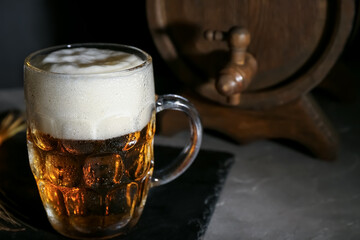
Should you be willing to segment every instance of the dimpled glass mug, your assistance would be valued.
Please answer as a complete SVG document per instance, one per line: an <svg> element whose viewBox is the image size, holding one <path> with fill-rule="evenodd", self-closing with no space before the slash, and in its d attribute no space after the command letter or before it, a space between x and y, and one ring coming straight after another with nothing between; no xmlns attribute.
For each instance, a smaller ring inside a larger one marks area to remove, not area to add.
<svg viewBox="0 0 360 240"><path fill-rule="evenodd" d="M191 164L199 151L202 137L202 126L197 112L187 100L177 95L155 96L152 61L148 54L138 48L116 44L88 43L53 47L35 52L26 58L24 70L24 82L27 122L27 141L30 165L48 218L52 226L63 235L75 238L107 238L126 233L139 219L145 204L149 188L167 183L182 174ZM166 109L185 111L190 123L190 140L178 157L163 169L154 170L153 147L156 113Z"/></svg>

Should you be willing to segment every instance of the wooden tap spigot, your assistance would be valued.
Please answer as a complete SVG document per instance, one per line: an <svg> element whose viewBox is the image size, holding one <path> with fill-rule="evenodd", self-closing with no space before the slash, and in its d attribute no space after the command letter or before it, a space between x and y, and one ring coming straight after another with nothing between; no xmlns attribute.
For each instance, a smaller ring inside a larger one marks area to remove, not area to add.
<svg viewBox="0 0 360 240"><path fill-rule="evenodd" d="M236 105L240 104L241 93L247 88L254 76L257 70L257 61L251 54L247 52L247 48L251 41L250 34L247 29L238 27L232 27L229 32L213 31L209 30L205 32L205 38L210 41L217 40L227 40L230 52L230 59L224 68L220 70L216 82L216 90L222 95L227 96L227 102L232 105Z"/></svg>

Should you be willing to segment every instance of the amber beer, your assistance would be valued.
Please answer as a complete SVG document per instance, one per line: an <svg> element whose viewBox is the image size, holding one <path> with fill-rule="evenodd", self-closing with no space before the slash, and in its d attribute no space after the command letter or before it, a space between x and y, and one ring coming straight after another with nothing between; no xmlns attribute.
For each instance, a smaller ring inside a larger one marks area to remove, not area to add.
<svg viewBox="0 0 360 240"><path fill-rule="evenodd" d="M155 97L155 92L151 57L141 50L133 47L115 44L74 44L76 45L59 46L37 51L25 59L24 76L24 88L26 104L27 128L27 140L30 166L36 182L48 218L52 226L61 234L74 238L107 238L126 233L139 219L145 204L149 188L170 182L186 170L197 155L201 141L201 125L197 112L187 100L177 95L162 95ZM189 119L191 138L178 158L166 168L154 170L153 145L156 112L171 109L185 112Z"/></svg>
<svg viewBox="0 0 360 240"><path fill-rule="evenodd" d="M149 186L148 182L153 170L153 138L155 127L154 114L149 123L140 131L122 136L104 140L68 140L55 138L50 135L29 128L27 134L31 168L39 188L40 195L53 226L57 230L67 235L79 235L79 233L103 236L106 228L106 234L110 234L125 226L129 228L136 223L143 209Z"/></svg>

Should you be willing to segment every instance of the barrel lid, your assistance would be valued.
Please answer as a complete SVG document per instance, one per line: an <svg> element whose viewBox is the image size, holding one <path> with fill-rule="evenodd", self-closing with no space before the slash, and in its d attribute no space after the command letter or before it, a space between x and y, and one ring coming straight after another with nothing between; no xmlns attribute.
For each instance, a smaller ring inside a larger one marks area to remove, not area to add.
<svg viewBox="0 0 360 240"><path fill-rule="evenodd" d="M207 98L224 104L226 99L215 90L214 83L217 74L229 60L229 47L226 41L209 41L204 36L204 32L210 29L227 32L231 28L235 26L245 27L250 33L251 41L247 51L255 57L258 67L256 74L248 87L242 94L239 106L243 107L258 108L282 104L291 101L315 87L326 75L342 51L351 30L354 12L354 2L350 0L291 0L262 1L258 0L174 0L170 1L162 0L147 0L147 15L150 31L158 50L176 75L186 84Z"/></svg>

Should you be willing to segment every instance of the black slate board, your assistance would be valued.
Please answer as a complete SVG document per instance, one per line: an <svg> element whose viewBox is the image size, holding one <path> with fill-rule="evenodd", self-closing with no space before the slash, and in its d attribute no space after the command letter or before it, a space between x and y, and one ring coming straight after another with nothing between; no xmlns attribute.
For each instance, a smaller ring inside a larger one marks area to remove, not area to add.
<svg viewBox="0 0 360 240"><path fill-rule="evenodd" d="M234 160L230 153L202 150L193 164L184 174L174 181L162 186L151 188L143 214L138 223L128 235L115 238L130 240L155 239L159 240L164 239L201 239L204 235L228 172ZM0 239L67 239L54 231L48 222L37 191L36 185L31 173L28 163L25 139L25 134L21 133L6 142L0 147ZM182 149L162 146L155 146L155 168L167 160L171 160Z"/></svg>

